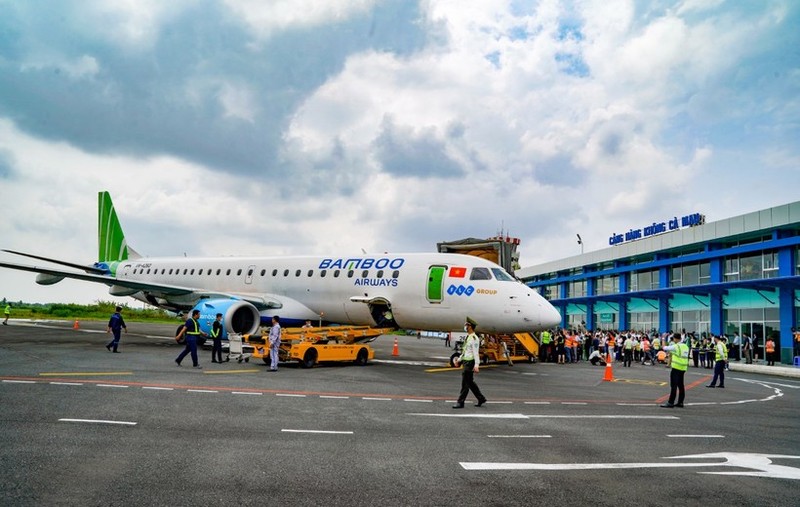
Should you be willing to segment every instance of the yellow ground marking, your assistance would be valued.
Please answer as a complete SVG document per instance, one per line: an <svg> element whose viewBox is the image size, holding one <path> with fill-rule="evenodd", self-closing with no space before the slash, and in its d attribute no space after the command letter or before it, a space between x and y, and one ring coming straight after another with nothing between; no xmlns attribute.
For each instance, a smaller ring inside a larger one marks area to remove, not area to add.
<svg viewBox="0 0 800 507"><path fill-rule="evenodd" d="M203 374L218 374L241 373L257 373L263 370L259 369L246 369L242 370L230 370L208 371L204 371Z"/></svg>
<svg viewBox="0 0 800 507"><path fill-rule="evenodd" d="M133 372L48 372L46 373L39 373L39 376L114 376L129 375L133 375Z"/></svg>
<svg viewBox="0 0 800 507"><path fill-rule="evenodd" d="M436 368L423 370L426 372L437 372L452 371L459 370L462 368L460 367L445 367L441 368ZM498 366L496 365L480 365L480 369L490 368L494 368Z"/></svg>
<svg viewBox="0 0 800 507"><path fill-rule="evenodd" d="M611 381L614 382L621 382L634 384L647 385L664 386L668 385L668 382L660 381L639 380L635 379L621 379L618 378Z"/></svg>

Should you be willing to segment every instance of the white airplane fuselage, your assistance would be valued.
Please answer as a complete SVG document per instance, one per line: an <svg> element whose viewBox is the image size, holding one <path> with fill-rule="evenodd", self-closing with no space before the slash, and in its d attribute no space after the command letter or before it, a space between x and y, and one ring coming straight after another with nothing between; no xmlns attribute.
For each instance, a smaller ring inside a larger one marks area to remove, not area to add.
<svg viewBox="0 0 800 507"><path fill-rule="evenodd" d="M363 255L347 257L303 257L139 258L115 262L113 267L117 279L200 289L207 293L234 294L249 300L263 298L264 304L259 310L262 323L278 314L284 323L292 324L307 320L359 325L381 326L384 315L401 328L446 331L460 330L467 316L477 321L479 332L508 333L540 330L558 325L561 319L557 310L535 291L511 277L496 264L480 258L459 254L414 253L404 254ZM191 305L191 301L178 296L152 297L146 292L123 289L116 295L127 295L165 308Z"/></svg>

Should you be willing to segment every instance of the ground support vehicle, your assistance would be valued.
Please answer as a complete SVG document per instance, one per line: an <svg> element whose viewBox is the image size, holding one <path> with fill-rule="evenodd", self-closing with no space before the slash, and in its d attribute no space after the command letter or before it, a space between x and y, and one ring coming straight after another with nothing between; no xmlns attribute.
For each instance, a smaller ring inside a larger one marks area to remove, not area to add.
<svg viewBox="0 0 800 507"><path fill-rule="evenodd" d="M329 327L295 328L286 328L282 329L281 345L279 351L279 361L286 362L296 361L304 368L310 368L319 362L352 362L357 365L364 365L370 360L374 358L374 351L368 344L379 336L393 330L386 328L373 328L365 326L333 326ZM260 336L248 335L247 340L253 347L252 357L261 359L268 365L269 361L268 331L263 330Z"/></svg>
<svg viewBox="0 0 800 507"><path fill-rule="evenodd" d="M511 366L516 361L534 362L538 356L539 344L531 333L517 333L512 335L481 335L480 361L483 365L492 362L505 362ZM455 367L455 358L460 356L463 343L463 339L459 339L454 345L455 352L450 357L450 365Z"/></svg>

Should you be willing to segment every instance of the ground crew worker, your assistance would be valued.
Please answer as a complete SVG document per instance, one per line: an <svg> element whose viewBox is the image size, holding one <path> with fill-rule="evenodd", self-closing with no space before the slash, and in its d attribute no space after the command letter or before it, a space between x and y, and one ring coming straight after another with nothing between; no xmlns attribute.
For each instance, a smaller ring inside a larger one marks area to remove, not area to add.
<svg viewBox="0 0 800 507"><path fill-rule="evenodd" d="M221 313L217 313L211 329L210 335L213 341L212 350L212 363L222 363L222 330L223 332L222 319L223 315Z"/></svg>
<svg viewBox="0 0 800 507"><path fill-rule="evenodd" d="M542 352L540 360L543 362L549 362L551 355L551 342L552 338L551 333L547 330L541 331L541 336Z"/></svg>
<svg viewBox="0 0 800 507"><path fill-rule="evenodd" d="M629 335L625 339L623 344L624 352L623 358L624 358L623 366L630 367L633 359L633 355L634 341L632 337Z"/></svg>
<svg viewBox="0 0 800 507"><path fill-rule="evenodd" d="M724 369L727 358L727 349L725 345L722 341L722 336L714 336L715 344L714 349L715 353L714 374L711 384L707 385L708 388L715 388L718 378L719 380L719 388L724 388Z"/></svg>
<svg viewBox="0 0 800 507"><path fill-rule="evenodd" d="M456 366L462 363L462 381L460 393L456 403L453 407L455 409L462 409L469 391L472 391L478 401L474 406L479 407L487 402L474 380L474 374L479 373L479 365L480 359L479 354L480 344L480 340L475 332L477 324L473 319L467 317L464 329L468 334L463 344L460 356L454 359Z"/></svg>
<svg viewBox="0 0 800 507"><path fill-rule="evenodd" d="M767 341L765 345L767 362L767 365L774 366L775 362L775 343L771 336Z"/></svg>
<svg viewBox="0 0 800 507"><path fill-rule="evenodd" d="M660 406L664 408L671 408L676 407L683 408L685 396L684 377L688 368L689 358L689 346L681 342L681 333L673 333L672 338L673 344L663 347L663 350L670 353L671 357L670 386L670 395L668 401ZM676 401L676 392L677 394L677 404Z"/></svg>
<svg viewBox="0 0 800 507"><path fill-rule="evenodd" d="M124 329L127 334L127 327L121 314L122 306L116 306L114 314L110 318L107 328L107 333L113 333L113 339L105 346L108 350L114 353L118 353L118 347L121 335L121 330Z"/></svg>
<svg viewBox="0 0 800 507"><path fill-rule="evenodd" d="M209 335L200 329L199 320L200 310L193 310L190 318L185 323L176 337L176 341L180 342L181 338L185 335L185 348L174 361L181 367L181 361L190 353L194 368L203 368L199 365L197 353L197 339L200 335L207 336Z"/></svg>
<svg viewBox="0 0 800 507"><path fill-rule="evenodd" d="M4 310L4 317L3 325L8 325L8 321L10 316L11 311L11 307L10 303L7 303Z"/></svg>
<svg viewBox="0 0 800 507"><path fill-rule="evenodd" d="M661 341L658 335L656 334L655 334L652 341L653 355L654 361L653 359L652 365L655 366L657 362L656 359L658 357L659 353L661 350Z"/></svg>
<svg viewBox="0 0 800 507"><path fill-rule="evenodd" d="M270 349L270 367L268 371L276 372L278 368L279 352L281 341L281 334L280 317L276 315L272 317L272 325L269 332L269 337L268 337Z"/></svg>
<svg viewBox="0 0 800 507"><path fill-rule="evenodd" d="M606 366L606 362L601 355L599 350L594 350L589 356L589 361L593 366L596 365Z"/></svg>

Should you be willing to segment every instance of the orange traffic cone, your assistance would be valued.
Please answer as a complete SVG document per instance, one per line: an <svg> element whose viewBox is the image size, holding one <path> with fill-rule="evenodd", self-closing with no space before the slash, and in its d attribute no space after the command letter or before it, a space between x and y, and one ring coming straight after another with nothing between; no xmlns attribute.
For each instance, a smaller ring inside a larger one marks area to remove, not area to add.
<svg viewBox="0 0 800 507"><path fill-rule="evenodd" d="M392 354L392 356L399 356L398 340L397 337L395 337L393 349Z"/></svg>
<svg viewBox="0 0 800 507"><path fill-rule="evenodd" d="M612 381L614 380L613 376L612 367L611 355L609 354L608 353L605 371L603 379L603 381Z"/></svg>
<svg viewBox="0 0 800 507"><path fill-rule="evenodd" d="M77 319L76 319L73 326L73 329L76 330L80 329L79 323Z"/></svg>

